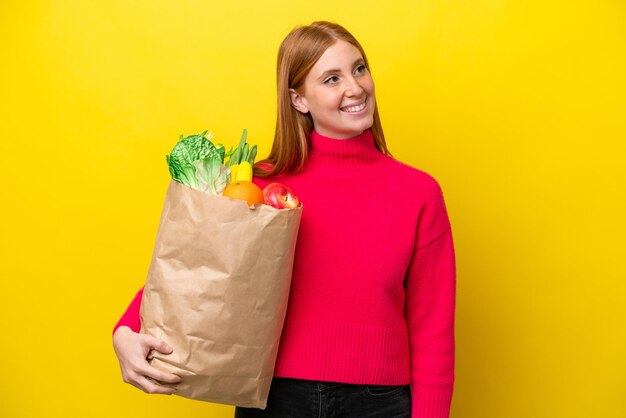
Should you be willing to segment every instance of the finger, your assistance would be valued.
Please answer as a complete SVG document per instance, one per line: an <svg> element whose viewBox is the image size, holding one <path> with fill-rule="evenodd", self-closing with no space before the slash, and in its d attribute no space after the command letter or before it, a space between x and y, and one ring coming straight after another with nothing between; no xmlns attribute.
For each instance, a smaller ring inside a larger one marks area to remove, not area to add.
<svg viewBox="0 0 626 418"><path fill-rule="evenodd" d="M146 393L155 394L166 394L170 395L176 393L176 390L173 388L162 386L151 380L150 378L143 376L140 383Z"/></svg>
<svg viewBox="0 0 626 418"><path fill-rule="evenodd" d="M165 354L169 354L174 350L169 345L162 340L159 339L155 337L146 335L145 338L145 342L148 344L149 348L154 349L159 352Z"/></svg>
<svg viewBox="0 0 626 418"><path fill-rule="evenodd" d="M181 379L178 375L168 372L162 371L150 366L146 367L143 367L139 373L154 380L158 382L170 383L171 384L180 383Z"/></svg>
<svg viewBox="0 0 626 418"><path fill-rule="evenodd" d="M128 375L124 376L124 382L125 382L145 392L148 391L146 390L148 389L141 384L145 382L144 377L137 373L129 373Z"/></svg>
<svg viewBox="0 0 626 418"><path fill-rule="evenodd" d="M151 382L147 380L143 380L143 384L136 382L128 382L128 383L142 391L146 393L153 394L158 394L171 395L177 392L174 389L161 386L157 384Z"/></svg>
<svg viewBox="0 0 626 418"><path fill-rule="evenodd" d="M128 380L125 381L125 382L143 391L144 392L146 392L146 389L137 382Z"/></svg>

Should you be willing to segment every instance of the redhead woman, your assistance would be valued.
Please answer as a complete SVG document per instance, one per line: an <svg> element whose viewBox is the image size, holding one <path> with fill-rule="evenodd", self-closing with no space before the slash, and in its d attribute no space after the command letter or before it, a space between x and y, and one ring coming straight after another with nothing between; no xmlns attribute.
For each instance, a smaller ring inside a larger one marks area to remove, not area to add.
<svg viewBox="0 0 626 418"><path fill-rule="evenodd" d="M356 39L343 27L330 22L318 22L292 30L279 47L277 75L278 111L275 138L269 157L255 165L255 181L261 188L274 180L291 186L305 203L298 237L289 302L266 410L236 407L235 417L435 418L448 418L453 391L455 351L454 326L456 284L455 261L452 232L441 188L432 175L394 159L387 148L377 108L374 83L365 52ZM156 370L145 360L149 350L172 351L164 342L139 333L140 291L114 329L113 341L125 381L149 393L173 393L157 382L176 383L178 376Z"/></svg>

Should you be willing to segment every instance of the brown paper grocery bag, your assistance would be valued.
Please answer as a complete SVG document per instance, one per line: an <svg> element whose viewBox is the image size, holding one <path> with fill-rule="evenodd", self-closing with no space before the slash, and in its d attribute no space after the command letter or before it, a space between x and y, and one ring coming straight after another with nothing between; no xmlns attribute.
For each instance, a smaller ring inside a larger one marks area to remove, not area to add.
<svg viewBox="0 0 626 418"><path fill-rule="evenodd" d="M165 355L154 351L150 354L152 366L180 375L183 381L175 385L178 395L199 400L248 407L265 408L276 359L279 341L286 311L297 235L303 208L279 210L265 205L256 205L250 209L245 201L206 194L172 180L167 191L140 310L142 331L164 340L173 348L173 354Z"/></svg>

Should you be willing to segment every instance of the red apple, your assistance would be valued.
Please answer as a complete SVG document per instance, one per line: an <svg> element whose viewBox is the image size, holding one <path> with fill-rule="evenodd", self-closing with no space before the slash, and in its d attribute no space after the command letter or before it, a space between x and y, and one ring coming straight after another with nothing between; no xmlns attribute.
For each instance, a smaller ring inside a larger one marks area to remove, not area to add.
<svg viewBox="0 0 626 418"><path fill-rule="evenodd" d="M271 206L278 209L297 209L300 205L300 200L292 188L286 185L275 182L267 185L263 190L264 204Z"/></svg>

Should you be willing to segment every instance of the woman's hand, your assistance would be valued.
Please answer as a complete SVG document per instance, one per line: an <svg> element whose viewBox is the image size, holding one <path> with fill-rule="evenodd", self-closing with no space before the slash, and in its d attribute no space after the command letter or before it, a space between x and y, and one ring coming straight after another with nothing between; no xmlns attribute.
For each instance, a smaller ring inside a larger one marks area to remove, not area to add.
<svg viewBox="0 0 626 418"><path fill-rule="evenodd" d="M113 336L113 341L114 349L119 361L124 382L128 383L142 390L147 393L156 394L172 394L176 392L175 389L162 386L158 383L179 383L180 377L175 374L161 371L151 366L147 360L147 356L152 348L163 354L168 354L172 352L172 348L168 346L165 342L149 335L136 333L126 326L121 326L115 332Z"/></svg>

